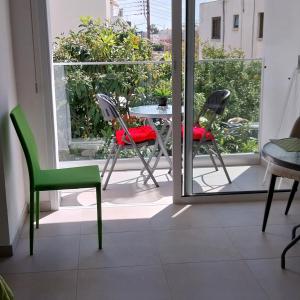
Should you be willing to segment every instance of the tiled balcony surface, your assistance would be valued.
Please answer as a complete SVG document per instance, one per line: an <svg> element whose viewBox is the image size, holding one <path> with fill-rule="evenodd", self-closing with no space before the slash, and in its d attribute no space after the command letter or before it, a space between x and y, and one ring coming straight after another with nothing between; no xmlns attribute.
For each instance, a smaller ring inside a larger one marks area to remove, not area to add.
<svg viewBox="0 0 300 300"><path fill-rule="evenodd" d="M147 185L143 185L143 178L138 171L113 171L107 190L103 194L103 202L111 204L170 204L172 200L172 177L168 174L168 170L156 170L154 174L160 186L157 189L150 179ZM194 193L236 192L247 191L264 191L268 190L269 175L264 182L265 167L258 165L251 166L231 166L227 168L233 183L229 185L222 167L217 171L213 168L195 168L193 171L193 187ZM87 190L66 191L62 193L62 199L61 206L88 206L93 203L94 199L91 195L92 191ZM291 182L287 179L277 180L276 189L287 189L291 188Z"/></svg>
<svg viewBox="0 0 300 300"><path fill-rule="evenodd" d="M17 299L27 300L44 299L54 300L59 299L126 299L134 300L181 299L223 299L250 299L299 299L300 289L300 244L289 252L285 272L280 269L280 254L290 239L292 225L300 222L300 202L294 201L289 217L283 215L286 202L274 201L272 206L266 233L260 232L264 208L264 201L255 202L187 205L173 205L167 190L168 182L160 189L152 189L146 192L141 185L134 200L130 199L131 191L123 195L126 201L114 200L109 196L109 190L103 193L103 251L97 250L95 191L89 190L77 195L77 202L85 207L64 207L59 211L51 213L42 213L40 229L36 230L35 251L34 256L29 257L28 223L26 223L14 257L0 260L0 271L14 291Z"/></svg>

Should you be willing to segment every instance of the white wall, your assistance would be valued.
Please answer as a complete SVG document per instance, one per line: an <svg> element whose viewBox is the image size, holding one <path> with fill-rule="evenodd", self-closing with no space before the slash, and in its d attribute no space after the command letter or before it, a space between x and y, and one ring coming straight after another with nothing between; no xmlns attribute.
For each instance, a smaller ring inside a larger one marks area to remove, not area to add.
<svg viewBox="0 0 300 300"><path fill-rule="evenodd" d="M81 16L90 16L96 18L101 18L103 21L110 17L111 12L110 7L110 0L50 0L49 3L50 12L51 30L53 39L63 33L67 34L71 30L77 31Z"/></svg>
<svg viewBox="0 0 300 300"><path fill-rule="evenodd" d="M19 142L16 135L12 124L9 119L9 113L13 107L17 104L16 84L14 70L14 63L12 55L11 27L10 24L9 0L2 0L0 3L0 67L0 246L7 246L12 244L19 228L22 224L25 205L25 198L23 174L22 159L22 155Z"/></svg>
<svg viewBox="0 0 300 300"><path fill-rule="evenodd" d="M38 18L47 25L45 15L46 1L34 0L10 0L11 6L11 11L14 59L15 65L15 73L17 84L17 90L18 100L25 112L28 120L32 129L38 146L40 162L42 168L52 168L56 166L55 155L55 142L54 131L53 110L51 90L51 84L50 65L46 65L50 62L48 45L43 45L39 39L39 35L47 41L47 28L43 28L43 23L39 24ZM43 192L41 195L41 209L46 210L51 208L50 197L54 195L53 193ZM33 43L31 16L30 10L31 4L33 9L33 29L35 42ZM24 174L27 184L25 185L28 193L28 172L26 166ZM38 87L38 91L36 91L36 83Z"/></svg>
<svg viewBox="0 0 300 300"><path fill-rule="evenodd" d="M225 0L225 35L224 46L226 50L237 48L242 49L245 53L245 58L259 58L263 57L263 39L258 39L258 12L264 12L264 4L265 0ZM223 47L223 0L219 0L217 1L209 2L200 4L200 15L199 34L202 42L208 42L217 47ZM215 40L211 39L212 27L212 17L221 17L221 40ZM240 25L238 29L233 29L233 15L239 15L240 20Z"/></svg>
<svg viewBox="0 0 300 300"><path fill-rule="evenodd" d="M299 16L300 8L300 0L289 0L287 5L286 1L278 0L267 0L265 6L265 36L264 41L265 61L266 67L264 77L262 131L262 144L266 143L270 138L274 138L285 137L289 135L293 123L300 113L300 96L299 92L300 80L300 74L297 73L298 85L294 84L290 89L291 81L287 78L291 77L297 65L297 58L300 53L300 40L299 36L300 30L300 20ZM289 100L286 96L290 93Z"/></svg>

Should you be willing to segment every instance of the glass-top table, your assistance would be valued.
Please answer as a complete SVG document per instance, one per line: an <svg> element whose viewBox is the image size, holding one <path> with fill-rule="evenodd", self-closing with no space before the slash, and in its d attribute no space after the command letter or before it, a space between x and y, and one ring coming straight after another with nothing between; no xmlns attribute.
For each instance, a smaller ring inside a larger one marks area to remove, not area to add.
<svg viewBox="0 0 300 300"><path fill-rule="evenodd" d="M159 118L168 118L172 117L172 105L163 106L153 105L142 105L144 106L140 106L134 107L129 109L131 115L142 118L152 118L150 119Z"/></svg>
<svg viewBox="0 0 300 300"><path fill-rule="evenodd" d="M162 154L163 154L167 160L169 164L171 171L172 169L172 162L166 148L168 140L169 140L172 134L172 123L171 119L172 115L172 105L163 106L153 105L145 105L129 108L130 115L140 118L145 118L149 124L153 129L156 133L157 139L157 143L152 152L148 162L149 164L154 154L159 145L160 149L159 153L157 156L154 164L152 168L154 171L156 167ZM160 131L155 124L154 119L160 119L165 120L162 127ZM164 139L162 135L165 132ZM146 182L149 177L146 179Z"/></svg>
<svg viewBox="0 0 300 300"><path fill-rule="evenodd" d="M298 187L299 181L295 179L298 177L295 173L292 177L288 177L289 170L298 172L300 169L300 152L291 152L287 151L281 147L271 142L270 142L263 146L262 154L267 160L275 165L285 168L288 171L282 171L286 176L284 177L293 178L294 182L292 189L288 202L286 209L285 214L287 214L289 210L291 204ZM265 231L268 217L271 206L276 180L276 178L280 176L280 172L276 171L272 173L266 204L264 215L262 230L263 232ZM281 266L284 270L285 266L285 256L288 250L296 244L300 239L300 235L296 236L296 232L299 227L300 229L300 224L293 227L292 233L292 239L290 243L286 246L281 255ZM299 177L300 179L300 171L299 173Z"/></svg>
<svg viewBox="0 0 300 300"><path fill-rule="evenodd" d="M262 155L267 159L273 163L280 166L288 168L294 170L300 171L300 152L289 152L271 142L270 142L265 145L264 146L262 150Z"/></svg>

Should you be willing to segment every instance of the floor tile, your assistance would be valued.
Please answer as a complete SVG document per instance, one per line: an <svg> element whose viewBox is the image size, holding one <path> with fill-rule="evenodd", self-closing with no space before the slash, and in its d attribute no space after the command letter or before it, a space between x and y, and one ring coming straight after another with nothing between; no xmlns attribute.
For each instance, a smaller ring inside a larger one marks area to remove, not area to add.
<svg viewBox="0 0 300 300"><path fill-rule="evenodd" d="M61 271L57 272L30 273L20 274L8 274L4 276L5 279L13 291L16 300L20 299L25 300L74 300L76 297L76 289L77 271Z"/></svg>
<svg viewBox="0 0 300 300"><path fill-rule="evenodd" d="M121 204L138 204L136 205L145 204L169 204L172 200L172 177L168 174L168 170L157 170L154 175L160 186L157 188L150 179L146 185L143 182L144 178L140 174L140 170L134 171L123 171L119 172L117 171L113 172L106 190L102 192L102 203ZM91 207L96 205L96 198L92 189L81 189L83 190L66 191L62 191L62 197L61 206L86 206Z"/></svg>
<svg viewBox="0 0 300 300"><path fill-rule="evenodd" d="M227 228L225 229L229 237L232 241L235 248L239 250L242 257L246 259L269 258L273 258L280 257L281 253L285 247L289 242L291 238L292 226L286 225L269 225L266 232L262 234L260 226L244 227L239 227ZM293 247L288 254L294 256L300 256L300 245Z"/></svg>
<svg viewBox="0 0 300 300"><path fill-rule="evenodd" d="M245 263L239 262L210 262L208 263L182 264L174 264L164 265L168 283L172 293L172 299L177 300L200 300L228 300L251 300L268 299L262 288L258 285L252 274Z"/></svg>
<svg viewBox="0 0 300 300"><path fill-rule="evenodd" d="M163 271L162 271L161 267L136 267L132 268L119 268L91 270L80 270L78 276L78 291L77 289L78 300L91 300L95 299L116 300L167 300L171 299L169 293L168 288Z"/></svg>
<svg viewBox="0 0 300 300"><path fill-rule="evenodd" d="M208 228L180 230L168 230L155 232L156 241L155 242L159 249L160 256L163 263L173 263L194 262L216 260L228 260L239 259L240 257L238 253L234 248L231 242L222 228Z"/></svg>
<svg viewBox="0 0 300 300"><path fill-rule="evenodd" d="M158 189L150 180L147 185L143 185L143 178L140 174L140 170L122 171L114 171L106 191L102 191L102 202L106 204L136 205L147 204L170 204L172 201L172 177L168 174L168 170L158 169L154 174L160 186ZM253 191L258 190L267 191L269 183L269 175L264 182L265 167L260 165L254 165L250 166L229 166L227 169L233 183L229 184L224 172L221 167L217 172L211 167L201 167L193 169L193 187L195 193L228 192ZM95 207L96 201L95 193L94 189L83 189L79 190L69 190L61 192L62 197L61 206ZM286 189L291 187L290 181L284 179L279 186L279 179L276 188L278 189Z"/></svg>
<svg viewBox="0 0 300 300"><path fill-rule="evenodd" d="M219 225L226 227L237 226L261 226L263 220L263 216L265 207L265 203L262 201L256 201L258 202L240 203L228 203L212 204L211 209L215 212L215 216ZM268 221L268 225L275 224L294 224L296 220L300 220L300 216L296 217L293 211L289 216L284 216L284 204L280 201L275 201L272 205ZM277 204L276 202L281 202Z"/></svg>
<svg viewBox="0 0 300 300"><path fill-rule="evenodd" d="M65 235L80 235L81 217L82 213L80 209L63 209L61 210L47 213L43 212L40 215L40 227L35 230L35 238L37 239L45 237L51 237ZM22 238L29 238L29 222L28 219L22 231Z"/></svg>
<svg viewBox="0 0 300 300"><path fill-rule="evenodd" d="M103 224L103 228L104 232L117 232L136 231L140 231L151 230L150 224L150 220L156 215L162 211L168 206L164 205L151 205L147 206L130 206L108 207L103 207L102 214ZM86 209L82 211L81 234L97 234L96 209Z"/></svg>
<svg viewBox="0 0 300 300"><path fill-rule="evenodd" d="M280 266L280 259L262 260L251 260L247 262L252 272L261 286L262 286L269 296L269 299L276 300L298 300L300 296L300 284L299 286L300 278L300 258L288 258L286 261L286 270L282 270Z"/></svg>
<svg viewBox="0 0 300 300"><path fill-rule="evenodd" d="M97 235L81 235L80 245L79 268L90 268L113 267L127 266L150 265L159 265L160 263L158 252L155 248L154 239L151 233L143 232L126 232L122 233L108 233L103 236L103 250L97 250Z"/></svg>
<svg viewBox="0 0 300 300"><path fill-rule="evenodd" d="M219 226L218 222L215 217L215 212L212 210L210 205L203 204L199 205L195 204L196 205L170 205L166 207L159 212L155 215L153 215L150 221L152 228L156 230L175 229L183 229L203 227L212 226Z"/></svg>
<svg viewBox="0 0 300 300"><path fill-rule="evenodd" d="M0 272L5 273L37 272L45 271L68 270L77 268L78 264L79 247L80 237L78 236L63 236L65 237L42 238L35 241L34 246L34 256L29 256L29 240L25 239L21 239L18 244L14 256L10 258L4 258L0 260Z"/></svg>

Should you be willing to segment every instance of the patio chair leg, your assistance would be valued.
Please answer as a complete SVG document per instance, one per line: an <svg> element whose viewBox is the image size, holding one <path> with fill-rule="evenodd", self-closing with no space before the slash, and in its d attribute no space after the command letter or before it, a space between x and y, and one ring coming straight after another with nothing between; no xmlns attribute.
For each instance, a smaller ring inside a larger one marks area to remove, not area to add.
<svg viewBox="0 0 300 300"><path fill-rule="evenodd" d="M157 157L156 158L155 162L152 168L150 169L152 169L152 173L154 172L156 168L160 158L162 155L162 151L161 149ZM148 174L144 182L144 184L146 184L150 178L150 174ZM149 169L150 167L148 163Z"/></svg>
<svg viewBox="0 0 300 300"><path fill-rule="evenodd" d="M156 139L153 150L152 151L148 160L147 159L147 164L150 165L150 163L155 153L157 148L158 148L158 142ZM163 134L166 128L166 123L164 123L163 126L160 131L160 134ZM141 171L141 174L142 176L145 170L145 167L143 167Z"/></svg>
<svg viewBox="0 0 300 300"><path fill-rule="evenodd" d="M147 161L147 163L149 166L152 159L153 158L155 153L158 146L158 142L156 140L155 143L153 147L154 147L151 153L150 154L150 155ZM144 166L141 170L140 174L143 175L144 171L145 171L145 167Z"/></svg>
<svg viewBox="0 0 300 300"><path fill-rule="evenodd" d="M144 165L145 168L149 174L151 178L156 186L156 187L160 187L159 186L155 178L154 177L152 172L150 168L147 164L145 160L139 150L136 146L132 147L134 148L137 154L141 160Z"/></svg>
<svg viewBox="0 0 300 300"><path fill-rule="evenodd" d="M104 176L104 172L105 173L110 161L111 157L112 157L116 147L116 145L114 144L111 150L105 163L104 167L102 171L101 176L102 177Z"/></svg>
<svg viewBox="0 0 300 300"><path fill-rule="evenodd" d="M161 156L162 156L163 152L161 148L158 155L159 156L157 156L154 164L152 168L151 168L153 173L154 171L155 170L157 166ZM172 127L170 127L168 131L164 142L164 146L166 147L168 141L171 135L172 131ZM148 175L144 182L146 184L150 178L150 174L148 174ZM168 172L170 175L172 170L172 169L170 168Z"/></svg>
<svg viewBox="0 0 300 300"><path fill-rule="evenodd" d="M121 149L121 146L118 146L117 151L116 150L115 155L110 169L105 182L103 186L103 190L106 190L106 188L108 184L110 178L113 170L115 166L117 160Z"/></svg>
<svg viewBox="0 0 300 300"><path fill-rule="evenodd" d="M221 164L226 176L229 183L232 183L230 177L228 173L222 157L217 145L216 141L214 139L213 141L213 145L215 149L217 156Z"/></svg>
<svg viewBox="0 0 300 300"><path fill-rule="evenodd" d="M290 207L294 198L295 194L296 193L298 188L299 182L295 180L293 184L291 193L290 194L288 202L286 207L285 214L286 215L288 214Z"/></svg>
<svg viewBox="0 0 300 300"><path fill-rule="evenodd" d="M207 151L213 164L216 171L218 171L218 168L214 158L213 155L212 151L210 150L208 146L206 147L207 149Z"/></svg>

